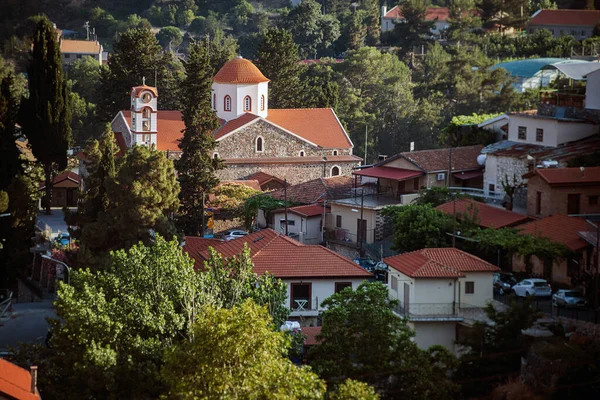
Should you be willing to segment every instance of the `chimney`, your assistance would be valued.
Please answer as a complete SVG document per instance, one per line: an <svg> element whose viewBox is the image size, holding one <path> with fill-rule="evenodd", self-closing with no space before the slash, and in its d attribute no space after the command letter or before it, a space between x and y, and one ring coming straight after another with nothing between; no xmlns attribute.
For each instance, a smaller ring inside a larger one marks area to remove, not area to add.
<svg viewBox="0 0 600 400"><path fill-rule="evenodd" d="M384 17L387 13L387 5L383 5L381 8L381 17Z"/></svg>
<svg viewBox="0 0 600 400"><path fill-rule="evenodd" d="M36 394L37 378L37 366L32 366L30 367L31 383L31 393Z"/></svg>

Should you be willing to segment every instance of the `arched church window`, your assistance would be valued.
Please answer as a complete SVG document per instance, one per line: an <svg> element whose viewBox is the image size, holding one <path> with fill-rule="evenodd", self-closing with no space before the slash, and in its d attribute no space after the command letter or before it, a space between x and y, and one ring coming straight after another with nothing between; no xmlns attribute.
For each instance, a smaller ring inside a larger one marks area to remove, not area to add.
<svg viewBox="0 0 600 400"><path fill-rule="evenodd" d="M305 155L305 151L303 150L302 149L299 153L300 158L301 157L304 157Z"/></svg>
<svg viewBox="0 0 600 400"><path fill-rule="evenodd" d="M260 107L261 111L264 111L265 107L265 96L263 95L261 95L261 100Z"/></svg>
<svg viewBox="0 0 600 400"><path fill-rule="evenodd" d="M337 150L333 150L332 154L334 155L332 156L337 156L338 155L338 151Z"/></svg>
<svg viewBox="0 0 600 400"><path fill-rule="evenodd" d="M142 125L143 131L150 131L150 122L148 121L143 121Z"/></svg>
<svg viewBox="0 0 600 400"><path fill-rule="evenodd" d="M251 100L250 96L246 96L244 99L244 111L250 112L251 110Z"/></svg>
<svg viewBox="0 0 600 400"><path fill-rule="evenodd" d="M214 152L213 155L213 159L218 159L219 157L218 153L216 152Z"/></svg>
<svg viewBox="0 0 600 400"><path fill-rule="evenodd" d="M226 95L224 99L224 110L227 111L231 111L231 97L228 95Z"/></svg>
<svg viewBox="0 0 600 400"><path fill-rule="evenodd" d="M256 140L256 151L259 152L263 152L263 138L259 136Z"/></svg>
<svg viewBox="0 0 600 400"><path fill-rule="evenodd" d="M149 103L151 101L152 97L150 94L150 93L145 92L142 96L142 101L145 103Z"/></svg>
<svg viewBox="0 0 600 400"><path fill-rule="evenodd" d="M339 176L340 174L340 168L337 166L333 166L331 169L330 177L331 176Z"/></svg>
<svg viewBox="0 0 600 400"><path fill-rule="evenodd" d="M147 107L145 109L144 107L142 114L143 114L143 118L150 118L151 114L151 109Z"/></svg>

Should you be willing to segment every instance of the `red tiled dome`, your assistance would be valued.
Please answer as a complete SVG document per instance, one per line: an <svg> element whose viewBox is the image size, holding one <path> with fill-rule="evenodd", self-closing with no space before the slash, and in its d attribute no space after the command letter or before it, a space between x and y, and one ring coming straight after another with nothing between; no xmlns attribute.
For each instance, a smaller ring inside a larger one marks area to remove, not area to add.
<svg viewBox="0 0 600 400"><path fill-rule="evenodd" d="M241 57L238 57L227 62L218 72L214 77L214 82L221 83L238 83L251 84L265 82L269 82L269 79L265 77L257 67L250 61Z"/></svg>

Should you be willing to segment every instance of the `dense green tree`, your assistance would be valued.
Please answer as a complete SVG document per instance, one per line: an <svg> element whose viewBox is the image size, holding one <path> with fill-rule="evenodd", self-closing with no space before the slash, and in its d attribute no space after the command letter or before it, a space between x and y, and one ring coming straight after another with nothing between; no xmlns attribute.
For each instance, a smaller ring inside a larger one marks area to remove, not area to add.
<svg viewBox="0 0 600 400"><path fill-rule="evenodd" d="M381 31L380 5L378 0L361 0L360 5L365 9L366 13L366 18L365 18L367 29L366 41L366 45L371 46L377 45L379 42Z"/></svg>
<svg viewBox="0 0 600 400"><path fill-rule="evenodd" d="M221 309L205 306L194 327L194 340L182 342L168 353L163 371L164 378L169 385L169 397L185 399L238 399L263 398L292 399L322 399L325 391L325 384L307 367L297 367L283 355L290 346L285 334L271 329L271 319L264 308L259 307L249 300L231 309Z"/></svg>
<svg viewBox="0 0 600 400"><path fill-rule="evenodd" d="M14 95L12 91L14 79L11 72L0 81L0 190L5 191L17 174L22 172L22 167L20 159L20 152L15 142L17 138L16 127L18 112L18 100Z"/></svg>
<svg viewBox="0 0 600 400"><path fill-rule="evenodd" d="M173 52L180 46L183 41L183 35L179 28L172 26L167 26L162 28L156 35L156 38L158 42L166 51Z"/></svg>
<svg viewBox="0 0 600 400"><path fill-rule="evenodd" d="M71 64L67 72L68 77L72 82L72 91L75 92L86 101L90 103L97 104L101 99L98 94L101 84L101 71L105 68L91 57L84 57Z"/></svg>
<svg viewBox="0 0 600 400"><path fill-rule="evenodd" d="M466 41L474 41L475 39L474 35L476 30L481 29L481 20L476 11L476 5L474 0L451 0L450 2L449 13L450 21L447 35L450 40L455 41L459 44Z"/></svg>
<svg viewBox="0 0 600 400"><path fill-rule="evenodd" d="M316 58L318 52L323 51L330 47L340 34L339 21L332 15L326 15L322 14L320 5L314 0L304 0L289 13L283 21L283 27L291 32L295 42L298 44L301 58Z"/></svg>
<svg viewBox="0 0 600 400"><path fill-rule="evenodd" d="M396 44L401 46L401 54L406 54L415 51L420 51L420 47L428 42L431 35L431 31L434 25L434 21L426 21L425 16L428 5L425 0L407 0L400 5L401 10L403 17L403 21L399 23L395 24L393 32L393 39Z"/></svg>
<svg viewBox="0 0 600 400"><path fill-rule="evenodd" d="M382 214L392 220L394 228L394 248L399 251L413 251L429 247L446 247L450 242L450 237L447 233L452 233L452 217L434 208L429 204L422 205L394 206L384 208Z"/></svg>
<svg viewBox="0 0 600 400"><path fill-rule="evenodd" d="M319 63L315 63L308 66L304 71L300 81L306 82L305 90L301 107L326 108L330 108L337 109L340 100L339 95L339 74L335 72L332 66L333 60L330 62L324 59L320 59Z"/></svg>
<svg viewBox="0 0 600 400"><path fill-rule="evenodd" d="M413 204L420 205L429 205L432 207L436 207L447 202L451 201L454 197L451 191L446 187L432 187L420 190L419 197L415 200Z"/></svg>
<svg viewBox="0 0 600 400"><path fill-rule="evenodd" d="M224 168L222 160L213 156L217 144L212 134L219 126L219 122L211 106L211 88L214 71L210 63L210 45L205 42L195 42L190 48L190 53L185 62L186 77L183 86L184 107L182 111L182 116L185 126L183 137L179 144L182 154L180 158L176 163L181 190L180 195L180 225L187 235L198 236L204 236L204 207L207 193L217 185L219 181L215 174L216 170Z"/></svg>
<svg viewBox="0 0 600 400"><path fill-rule="evenodd" d="M23 134L27 137L34 155L43 167L45 178L46 213L51 214L52 185L55 173L65 169L67 165L67 153L71 140L71 116L69 86L62 69L59 47L53 25L45 16L38 22L33 38L33 51L28 69L29 91L29 97L22 100L20 120Z"/></svg>
<svg viewBox="0 0 600 400"><path fill-rule="evenodd" d="M389 298L388 287L376 282L362 284L354 291L349 287L322 302L326 309L322 315L322 331L317 337L319 343L310 350L309 357L311 365L329 384L336 383L348 378L369 383L386 398L405 398L418 399L439 398L450 399L457 388L447 379L447 371L454 366L454 357L445 349L440 346L434 346L427 352L420 350L412 340L413 333L405 320L397 316L393 311L398 302Z"/></svg>
<svg viewBox="0 0 600 400"><path fill-rule="evenodd" d="M262 191L254 189L246 185L235 182L223 182L212 190L214 197L210 202L210 207L218 207L226 218L227 219L234 219L243 218L244 214L246 201L251 197L259 195L263 193Z"/></svg>
<svg viewBox="0 0 600 400"><path fill-rule="evenodd" d="M460 115L454 116L448 125L443 129L439 139L441 144L450 147L454 147L474 145L478 144L487 145L496 141L496 135L493 131L480 128L477 125L489 119L496 117L501 114L483 114L481 115L474 114L470 115Z"/></svg>
<svg viewBox="0 0 600 400"><path fill-rule="evenodd" d="M379 400L380 396L374 391L374 389L367 384L363 382L347 379L341 384L330 395L329 400Z"/></svg>
<svg viewBox="0 0 600 400"><path fill-rule="evenodd" d="M157 86L160 97L158 104L160 109L180 109L179 89L181 77L181 65L170 52L163 52L155 37L149 29L138 28L124 31L113 45L113 52L108 62L108 68L102 71L99 95L101 100L98 105L98 117L104 121L111 121L118 111L131 108L129 94L132 87L140 85L145 76L149 85Z"/></svg>
<svg viewBox="0 0 600 400"><path fill-rule="evenodd" d="M291 32L284 29L272 28L265 33L256 53L256 65L265 76L270 79L269 90L269 107L276 109L285 108L295 108L300 106L305 89L305 85L300 78L304 68L299 62L298 47L294 42Z"/></svg>

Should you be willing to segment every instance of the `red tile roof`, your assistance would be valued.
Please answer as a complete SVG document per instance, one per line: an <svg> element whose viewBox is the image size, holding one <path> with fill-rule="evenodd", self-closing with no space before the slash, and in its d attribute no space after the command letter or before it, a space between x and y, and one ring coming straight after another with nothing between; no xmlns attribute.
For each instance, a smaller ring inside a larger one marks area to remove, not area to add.
<svg viewBox="0 0 600 400"><path fill-rule="evenodd" d="M471 206L479 221L478 225L485 228L494 228L498 229L504 227L514 226L528 221L530 219L527 216L479 202L468 199L463 199L456 201L456 212L461 214L467 212L471 213ZM439 210L452 215L454 212L454 202L450 201L435 208ZM460 220L461 215L457 216Z"/></svg>
<svg viewBox="0 0 600 400"><path fill-rule="evenodd" d="M449 8L445 7L427 7L425 19L427 21L433 21L437 20L442 21L447 21L449 18ZM397 19L402 19L403 17L402 11L400 6L396 6L391 9L385 14L384 18Z"/></svg>
<svg viewBox="0 0 600 400"><path fill-rule="evenodd" d="M118 151L115 155L116 158L121 157L126 154L127 150L127 145L123 136L122 132L114 132L114 136L117 143Z"/></svg>
<svg viewBox="0 0 600 400"><path fill-rule="evenodd" d="M531 173L524 176L528 178L538 174L543 180L551 186L576 185L595 185L600 184L600 167L585 167L583 172L580 168L540 168Z"/></svg>
<svg viewBox="0 0 600 400"><path fill-rule="evenodd" d="M147 91L148 91L152 92L155 97L158 97L158 92L156 87L152 87L144 84L143 85L132 87L130 95L131 95L138 97L138 99L142 92Z"/></svg>
<svg viewBox="0 0 600 400"><path fill-rule="evenodd" d="M520 233L544 237L563 244L569 249L573 251L577 251L586 248L588 245L586 241L580 237L579 232L587 231L588 227L586 221L580 218L559 214L551 216L522 225L518 227Z"/></svg>
<svg viewBox="0 0 600 400"><path fill-rule="evenodd" d="M237 84L241 83L246 84L251 84L265 82L269 82L269 79L265 77L259 69L250 61L241 57L237 57L227 62L217 73L213 78L214 82L219 83Z"/></svg>
<svg viewBox="0 0 600 400"><path fill-rule="evenodd" d="M318 344L319 342L316 338L316 336L320 334L321 332L322 327L318 326L320 327L302 327L301 330L302 333L305 337L304 345L307 346L312 346Z"/></svg>
<svg viewBox="0 0 600 400"><path fill-rule="evenodd" d="M410 170L399 168L380 166L373 166L375 167L366 168L359 170L353 172L353 175L365 176L370 177L391 179L398 180L405 180L414 178L425 174L421 171Z"/></svg>
<svg viewBox="0 0 600 400"><path fill-rule="evenodd" d="M241 116L235 119L228 121L218 129L215 131L214 136L215 140L218 140L230 133L253 121L257 120L261 117L251 113L246 113Z"/></svg>
<svg viewBox="0 0 600 400"><path fill-rule="evenodd" d="M225 180L220 182L218 185L219 186L223 184L232 184L243 185L255 190L260 191L262 191L261 187L258 181L256 180Z"/></svg>
<svg viewBox="0 0 600 400"><path fill-rule="evenodd" d="M87 54L96 55L100 54L102 47L98 41L76 40L70 40L64 39L60 41L60 52L62 53Z"/></svg>
<svg viewBox="0 0 600 400"><path fill-rule="evenodd" d="M261 187L273 181L279 183L283 186L285 184L284 180L272 175L266 173L261 171L252 174L245 178L245 179L250 180L254 180L258 181Z"/></svg>
<svg viewBox="0 0 600 400"><path fill-rule="evenodd" d="M533 18L529 21L529 25L548 25L571 26L595 26L600 20L600 11L596 10L583 10L561 9L555 10L541 10L533 16Z"/></svg>
<svg viewBox="0 0 600 400"><path fill-rule="evenodd" d="M318 201L338 199L348 196L351 192L354 182L353 177L341 176L326 178L320 178L287 187L287 198L293 202L305 204L311 204ZM283 188L270 193L273 198L281 200L285 199L285 192Z"/></svg>
<svg viewBox="0 0 600 400"><path fill-rule="evenodd" d="M56 185L64 181L68 180L78 184L79 182L79 175L71 171L66 171L54 177L53 181L53 185ZM41 183L40 185L40 189L46 188L45 187L45 183Z"/></svg>
<svg viewBox="0 0 600 400"><path fill-rule="evenodd" d="M430 173L437 171L447 171L449 166L450 149L434 149L430 150L425 150L410 152L403 152L389 158L375 165L382 166L399 158L403 158L408 160L426 172ZM478 170L482 168L477 161L477 157L482 153L483 145L477 145L473 146L467 146L452 148L452 172L471 170Z"/></svg>
<svg viewBox="0 0 600 400"><path fill-rule="evenodd" d="M281 235L270 229L264 229L241 238L222 243L215 247L216 251L226 257L230 257L241 254L245 243L249 246L254 267L253 271L260 275L267 273L273 274L276 278L326 278L331 277L362 278L366 279L372 276L371 274L352 261L320 245L305 245L285 236ZM206 249L200 253L200 258L204 260L208 258L209 253Z"/></svg>
<svg viewBox="0 0 600 400"><path fill-rule="evenodd" d="M178 145L180 140L183 136L183 130L185 129L185 125L182 119L182 115L180 111L166 110L159 110L157 114L157 149L163 151L180 151ZM122 111L128 126L131 120L131 111L127 110Z"/></svg>
<svg viewBox="0 0 600 400"><path fill-rule="evenodd" d="M215 247L218 245L223 243L223 241L218 239L206 238L191 236L185 236L185 244L182 249L193 259L195 264L194 267L197 269L201 269L203 266L202 258L200 257L200 253L207 251L209 247Z"/></svg>
<svg viewBox="0 0 600 400"><path fill-rule="evenodd" d="M324 212L324 206L321 204L313 204L311 205L305 205L293 207L288 208L288 213L299 215L305 217L322 216ZM279 213L284 212L285 208L283 208L272 211L272 213ZM326 208L329 210L329 207Z"/></svg>
<svg viewBox="0 0 600 400"><path fill-rule="evenodd" d="M349 138L332 108L303 108L301 109L269 109L267 119L266 120L291 132L312 143L324 148L352 148L352 144Z"/></svg>
<svg viewBox="0 0 600 400"><path fill-rule="evenodd" d="M6 396L12 399L23 400L39 400L40 398L39 393L31 393L31 372L24 369L3 359L0 359L0 397L4 398Z"/></svg>
<svg viewBox="0 0 600 400"><path fill-rule="evenodd" d="M428 248L383 259L387 265L408 276L414 278L455 278L464 277L466 272L494 272L499 271L499 268L477 257L470 254L454 248Z"/></svg>

